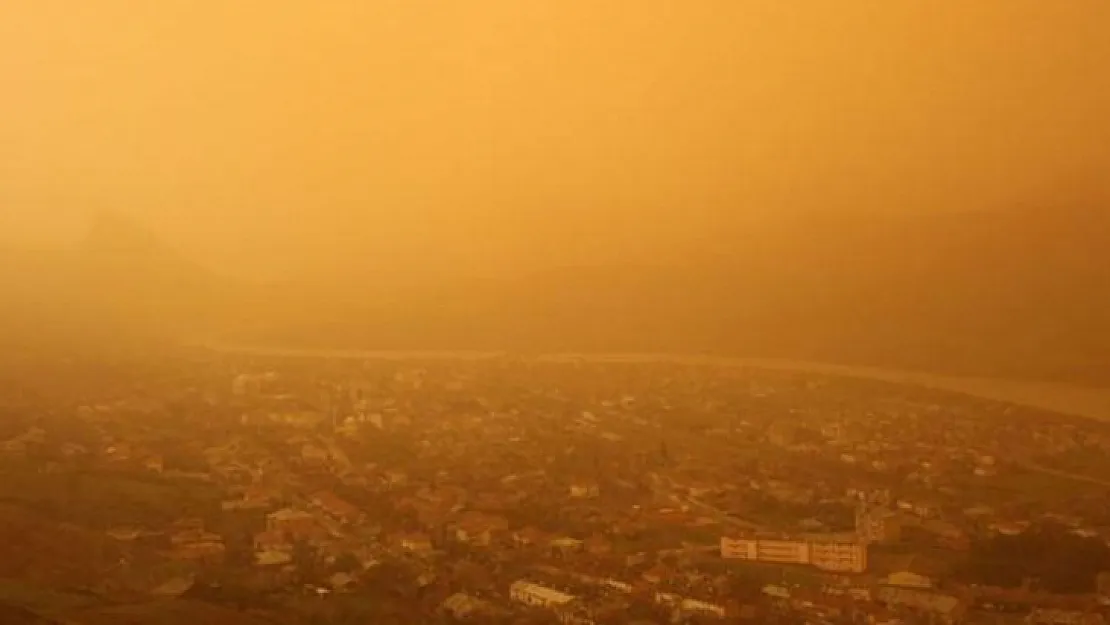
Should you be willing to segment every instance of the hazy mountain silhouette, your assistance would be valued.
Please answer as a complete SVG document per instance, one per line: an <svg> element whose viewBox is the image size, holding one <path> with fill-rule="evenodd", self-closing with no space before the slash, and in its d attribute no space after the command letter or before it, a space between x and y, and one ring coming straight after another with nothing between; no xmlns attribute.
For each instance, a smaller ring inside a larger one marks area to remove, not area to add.
<svg viewBox="0 0 1110 625"><path fill-rule="evenodd" d="M353 319L334 311L329 321L283 328L281 333L258 336L259 340L340 347L419 348L476 348L587 351L691 351L892 366L961 373L1047 377L1087 381L1110 380L1110 270L1110 220L1105 212L1074 210L1018 210L921 216L816 216L778 227L790 234L748 232L734 252L681 267L584 267L543 272L510 282L468 284L465 288L444 287L394 304L364 305Z"/></svg>
<svg viewBox="0 0 1110 625"><path fill-rule="evenodd" d="M97 216L85 237L73 248L59 251L0 249L0 284L7 304L0 314L0 336L5 342L35 347L46 345L90 345L162 339L209 320L224 305L220 298L235 291L232 285L194 265L135 222L108 211Z"/></svg>
<svg viewBox="0 0 1110 625"><path fill-rule="evenodd" d="M131 221L109 214L98 220L81 245L64 253L9 253L0 268L0 282L11 303L1 314L8 336L114 341L160 337L212 337L222 341L369 349L490 349L556 351L675 351L806 359L966 373L1042 377L1093 381L1110 380L1110 233L1108 214L1082 207L1071 210L1016 210L924 216L801 216L737 235L734 251L671 267L623 266L561 268L509 280L462 280L415 284L405 290L375 290L373 277L335 276L328 282L246 285L217 277L188 261Z"/></svg>

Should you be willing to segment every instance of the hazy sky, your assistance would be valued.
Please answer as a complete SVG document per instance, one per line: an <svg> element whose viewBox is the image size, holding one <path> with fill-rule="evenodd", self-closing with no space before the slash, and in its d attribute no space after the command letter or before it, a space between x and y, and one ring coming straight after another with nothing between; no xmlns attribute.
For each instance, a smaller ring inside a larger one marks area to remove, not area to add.
<svg viewBox="0 0 1110 625"><path fill-rule="evenodd" d="M3 0L0 4L0 239L51 240L75 233L89 211L108 207L132 213L204 262L251 273L322 271L337 266L481 270L512 262L521 266L678 256L691 249L725 244L739 220L800 208L920 211L998 206L1045 194L1110 167L1110 3L1106 0L469 0L95 0Z"/></svg>

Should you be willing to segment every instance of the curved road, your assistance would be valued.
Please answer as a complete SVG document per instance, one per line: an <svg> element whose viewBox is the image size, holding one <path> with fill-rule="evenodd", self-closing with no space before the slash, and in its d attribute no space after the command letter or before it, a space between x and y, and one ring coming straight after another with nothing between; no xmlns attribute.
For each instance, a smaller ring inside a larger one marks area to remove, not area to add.
<svg viewBox="0 0 1110 625"><path fill-rule="evenodd" d="M662 354L548 354L534 357L540 360L555 362L583 360L593 362L667 362L685 364L709 364L807 372L884 381L945 390L1082 417L1110 421L1110 388L1092 388L1058 383L971 377L950 376L885 368L851 366L778 359L727 358ZM505 352L453 351L430 352L306 349L257 346L205 344L201 347L217 352L251 354L262 356L406 360L427 359L481 359L507 356Z"/></svg>

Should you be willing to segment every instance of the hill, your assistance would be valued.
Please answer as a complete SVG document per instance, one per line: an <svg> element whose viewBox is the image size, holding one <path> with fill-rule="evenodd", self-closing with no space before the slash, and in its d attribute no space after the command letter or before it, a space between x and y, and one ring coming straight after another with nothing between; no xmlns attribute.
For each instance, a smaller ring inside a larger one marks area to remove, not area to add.
<svg viewBox="0 0 1110 625"><path fill-rule="evenodd" d="M282 327L258 326L248 340L284 344L392 349L493 349L559 351L691 352L798 359L927 370L947 373L1042 378L1102 384L1110 381L1110 294L1102 286L1110 283L1110 220L1105 212L1017 210L924 217L814 218L746 233L732 252L676 267L585 267L554 270L514 280L437 286L396 301L363 302Z"/></svg>
<svg viewBox="0 0 1110 625"><path fill-rule="evenodd" d="M134 224L111 214L102 217L81 246L63 253L0 252L0 287L10 305L0 310L0 342L10 346L55 344L59 349L147 346L154 341L187 338L276 345L381 349L676 352L808 360L986 376L1023 377L1100 384L1110 383L1110 256L1110 212L1075 203L1074 207L917 215L797 215L714 235L729 248L676 266L604 266L561 268L509 279L427 281L390 290L373 276L343 275L296 283L249 285L210 275Z"/></svg>
<svg viewBox="0 0 1110 625"><path fill-rule="evenodd" d="M85 348L98 350L108 346L142 346L172 337L188 329L201 328L223 313L224 300L236 291L234 286L194 265L132 221L112 213L103 213L95 220L86 237L75 248L62 250L0 249L0 288L5 304L0 310L0 347L31 350L54 349L69 351Z"/></svg>

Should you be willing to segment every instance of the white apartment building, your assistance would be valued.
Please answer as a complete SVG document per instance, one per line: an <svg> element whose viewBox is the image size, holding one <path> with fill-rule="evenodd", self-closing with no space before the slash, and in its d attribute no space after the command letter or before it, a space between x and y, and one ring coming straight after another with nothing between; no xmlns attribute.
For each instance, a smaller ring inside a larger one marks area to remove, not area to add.
<svg viewBox="0 0 1110 625"><path fill-rule="evenodd" d="M811 565L824 570L848 573L863 573L867 567L867 548L865 543L853 541L831 540L794 539L731 538L721 537L721 557L731 559L739 559L782 564L798 564Z"/></svg>
<svg viewBox="0 0 1110 625"><path fill-rule="evenodd" d="M732 539L723 537L721 541L721 554L723 558L737 559L788 564L810 564L810 547L808 542L801 540L745 538Z"/></svg>
<svg viewBox="0 0 1110 625"><path fill-rule="evenodd" d="M810 547L810 563L817 568L829 571L849 573L861 573L867 570L867 545L859 542L811 542Z"/></svg>

